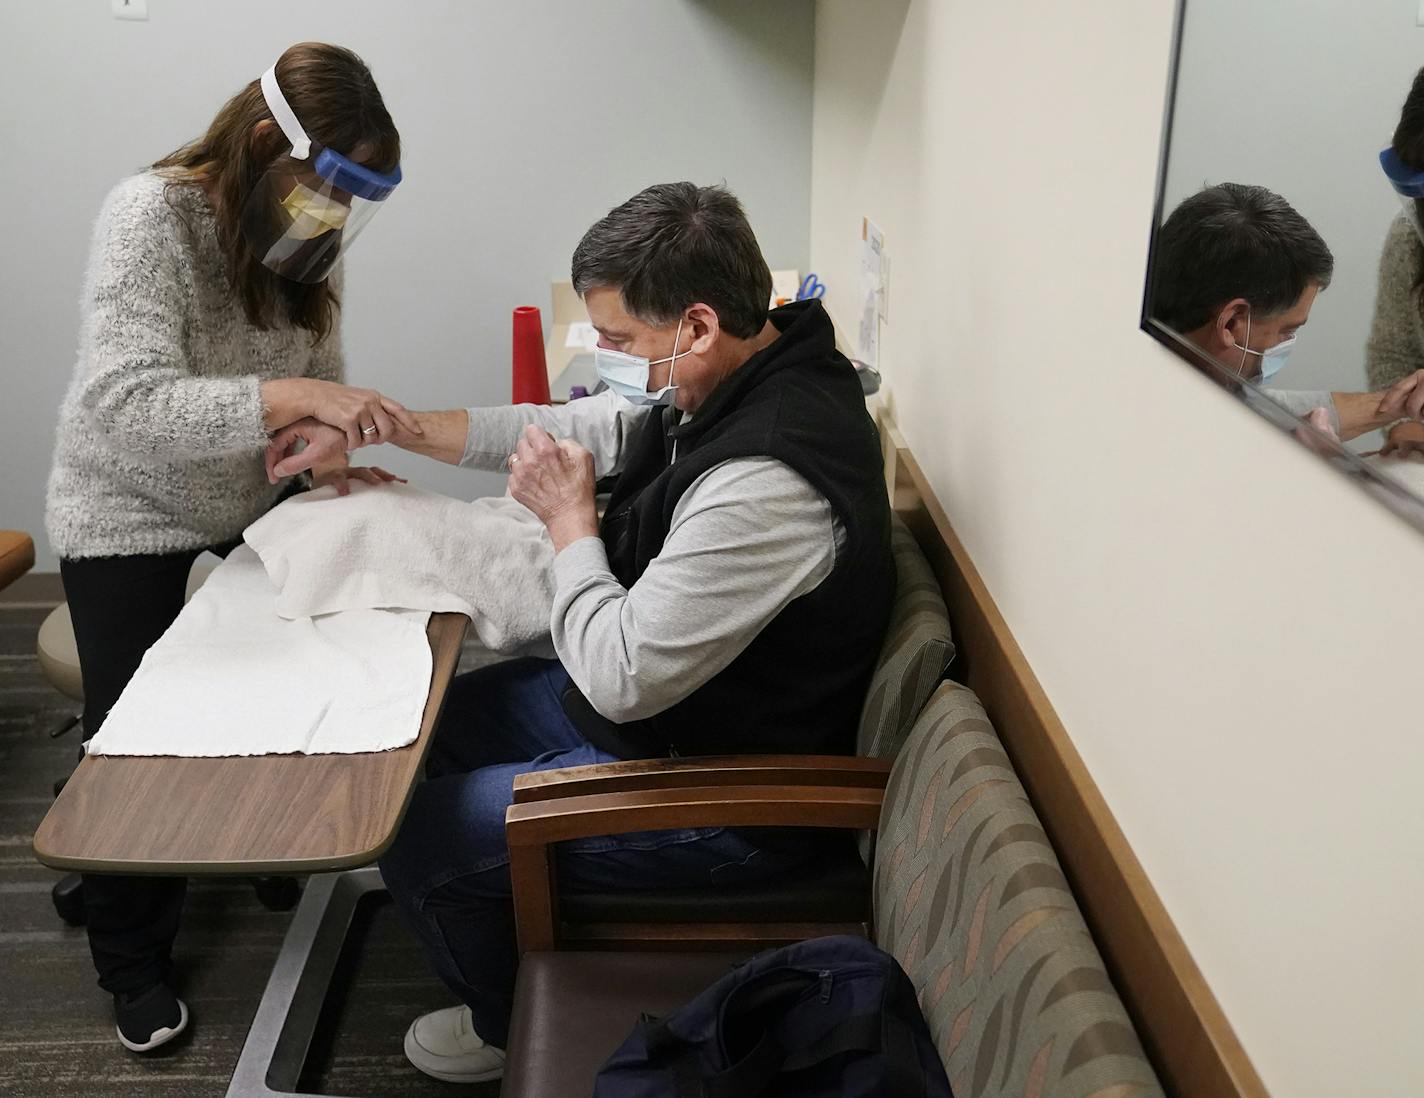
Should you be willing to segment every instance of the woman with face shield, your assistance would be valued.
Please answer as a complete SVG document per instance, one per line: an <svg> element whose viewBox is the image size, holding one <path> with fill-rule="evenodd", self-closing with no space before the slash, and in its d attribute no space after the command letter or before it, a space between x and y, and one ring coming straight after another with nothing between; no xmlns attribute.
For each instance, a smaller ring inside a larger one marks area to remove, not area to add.
<svg viewBox="0 0 1424 1098"><path fill-rule="evenodd" d="M348 467L344 452L418 426L403 406L371 390L345 386L340 334L340 257L399 182L399 136L368 69L353 52L333 46L307 42L288 49L270 70L227 101L202 137L113 188L97 220L85 284L78 361L61 412L48 493L46 526L58 556L79 654L85 694L84 735L93 736L150 646L178 616L191 564L204 549L224 553L251 523L294 487L270 479L262 456L270 432L291 427L339 455L312 475L344 494L351 478L379 484L394 478L380 469ZM101 988L113 995L119 1040L139 1053L161 1045L186 1028L188 1011L169 986L170 953L185 895L183 879L86 876L83 885L89 941Z"/></svg>

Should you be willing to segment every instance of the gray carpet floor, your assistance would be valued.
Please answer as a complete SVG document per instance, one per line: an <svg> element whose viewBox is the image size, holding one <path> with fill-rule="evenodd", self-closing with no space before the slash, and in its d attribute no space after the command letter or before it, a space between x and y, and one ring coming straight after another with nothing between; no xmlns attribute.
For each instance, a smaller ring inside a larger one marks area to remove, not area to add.
<svg viewBox="0 0 1424 1098"><path fill-rule="evenodd" d="M65 927L52 907L49 890L60 875L35 862L30 839L52 801L51 784L73 767L79 740L76 731L54 740L47 733L78 707L46 683L34 654L36 632L53 603L0 601L0 1095L30 1098L148 1095L176 1098L223 1095L291 915L262 908L247 882L205 878L192 882L175 955L178 987L193 1012L189 1032L166 1048L143 1058L124 1051L114 1037L109 998L97 989L83 929ZM417 1014L453 1003L386 900L366 905L353 929L341 977L329 998L302 1085L303 1092L370 1098L466 1094L494 1098L499 1084L462 1088L423 1077L406 1063L400 1046L406 1026Z"/></svg>

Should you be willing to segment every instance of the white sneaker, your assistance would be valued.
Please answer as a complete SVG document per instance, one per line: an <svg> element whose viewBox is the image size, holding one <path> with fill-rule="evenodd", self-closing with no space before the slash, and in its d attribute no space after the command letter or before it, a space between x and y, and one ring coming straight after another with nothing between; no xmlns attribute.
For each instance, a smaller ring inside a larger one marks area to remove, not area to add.
<svg viewBox="0 0 1424 1098"><path fill-rule="evenodd" d="M474 1083L494 1080L502 1077L506 1056L505 1051L486 1044L473 1029L470 1008L462 1005L432 1012L417 1018L408 1029L404 1041L404 1051L411 1064L423 1073L440 1080L458 1083Z"/></svg>

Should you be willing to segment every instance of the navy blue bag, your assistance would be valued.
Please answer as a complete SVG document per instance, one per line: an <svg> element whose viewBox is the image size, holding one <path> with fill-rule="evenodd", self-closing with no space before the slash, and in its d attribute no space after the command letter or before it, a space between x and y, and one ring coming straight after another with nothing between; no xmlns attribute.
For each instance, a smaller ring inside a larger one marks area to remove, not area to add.
<svg viewBox="0 0 1424 1098"><path fill-rule="evenodd" d="M606 1062L596 1078L594 1098L754 1098L762 1094L793 1098L952 1098L948 1080L917 1002L913 986L894 958L861 937L836 936L814 939L760 954L732 971L675 1012L658 1020L645 1016L625 1042Z"/></svg>

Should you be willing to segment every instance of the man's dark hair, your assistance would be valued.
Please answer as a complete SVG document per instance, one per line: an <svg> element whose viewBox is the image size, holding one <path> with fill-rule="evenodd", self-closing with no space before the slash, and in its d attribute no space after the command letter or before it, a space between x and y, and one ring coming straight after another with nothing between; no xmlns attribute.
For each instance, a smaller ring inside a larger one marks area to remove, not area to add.
<svg viewBox="0 0 1424 1098"><path fill-rule="evenodd" d="M1224 183L1206 188L1182 202L1167 219L1158 236L1153 283L1152 316L1180 332L1190 332L1209 322L1226 302L1239 297L1249 302L1257 316L1276 314L1291 307L1311 283L1327 288L1333 272L1333 256L1322 238L1305 219L1280 196L1260 186Z"/></svg>
<svg viewBox="0 0 1424 1098"><path fill-rule="evenodd" d="M660 326L673 322L686 307L702 301L716 312L721 327L739 339L754 336L765 326L772 287L771 275L739 200L723 187L700 187L687 181L650 186L608 213L586 232L572 256L572 283L580 296L599 286L617 289L628 312L644 322Z"/></svg>

